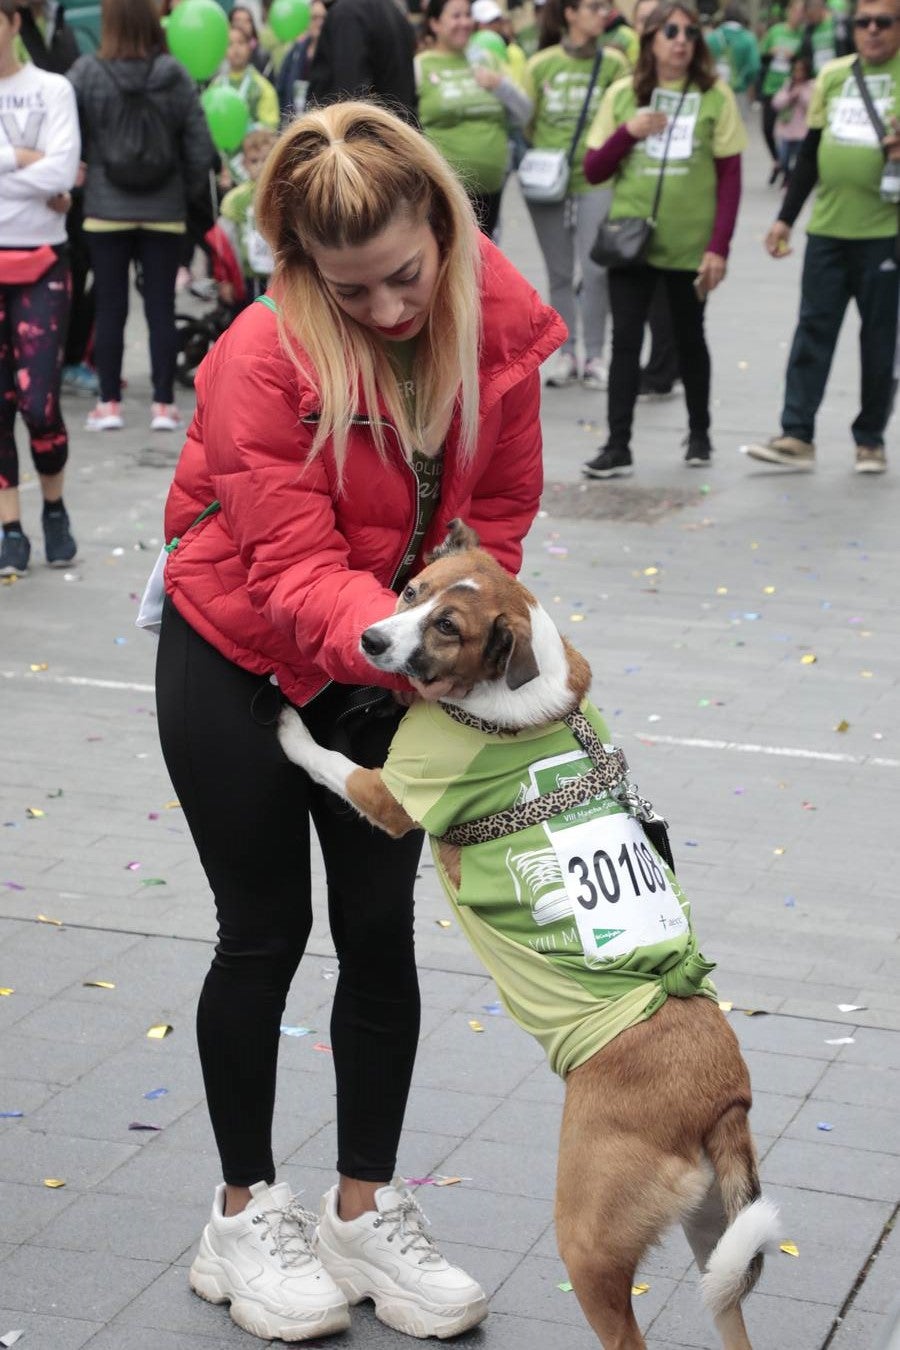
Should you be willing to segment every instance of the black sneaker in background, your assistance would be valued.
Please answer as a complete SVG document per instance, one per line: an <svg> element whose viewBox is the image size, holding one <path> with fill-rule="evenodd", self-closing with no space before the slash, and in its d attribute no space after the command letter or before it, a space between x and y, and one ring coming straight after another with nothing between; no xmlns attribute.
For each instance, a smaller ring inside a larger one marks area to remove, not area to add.
<svg viewBox="0 0 900 1350"><path fill-rule="evenodd" d="M20 531L4 532L0 548L0 577L24 576L28 570L31 548L29 539Z"/></svg>
<svg viewBox="0 0 900 1350"><path fill-rule="evenodd" d="M77 552L77 544L71 533L68 515L64 508L60 511L50 514L44 513L42 520L44 535L45 556L47 564L52 567L66 566L74 560Z"/></svg>
<svg viewBox="0 0 900 1350"><path fill-rule="evenodd" d="M630 449L608 445L601 448L596 456L583 466L583 474L589 478L602 479L631 476L633 472L633 463Z"/></svg>
<svg viewBox="0 0 900 1350"><path fill-rule="evenodd" d="M687 447L684 462L687 467L701 467L709 465L712 455L712 446L708 435L704 433L691 433L687 438L685 443Z"/></svg>

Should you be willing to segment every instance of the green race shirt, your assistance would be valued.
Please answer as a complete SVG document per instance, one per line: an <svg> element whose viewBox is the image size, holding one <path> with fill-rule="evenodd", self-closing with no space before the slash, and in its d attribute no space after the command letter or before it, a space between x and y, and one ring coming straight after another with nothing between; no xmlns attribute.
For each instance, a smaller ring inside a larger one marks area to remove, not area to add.
<svg viewBox="0 0 900 1350"><path fill-rule="evenodd" d="M569 150L588 89L594 62L593 57L577 58L569 56L560 44L542 50L529 60L523 80L523 88L533 100L535 109L529 137L532 146L542 149ZM628 70L627 59L616 48L604 47L603 57L592 93L587 117L572 160L569 194L578 195L594 190L585 178L582 167L589 127L606 89Z"/></svg>
<svg viewBox="0 0 900 1350"><path fill-rule="evenodd" d="M813 75L818 75L825 65L836 57L836 38L835 25L832 18L828 16L809 33L809 41L812 49Z"/></svg>
<svg viewBox="0 0 900 1350"><path fill-rule="evenodd" d="M807 231L812 234L849 239L885 238L897 233L897 207L881 200L879 186L885 159L851 70L855 57L851 55L831 61L817 77L807 117L808 127L822 132L818 153L818 187ZM900 52L880 67L863 63L863 72L869 92L883 122L900 111Z"/></svg>
<svg viewBox="0 0 900 1350"><path fill-rule="evenodd" d="M696 271L708 246L715 217L717 183L714 160L741 153L746 145L746 133L732 90L719 79L705 94L695 87L688 89L670 142L655 231L646 257L649 264L661 268ZM636 143L633 150L620 163L612 180L614 190L610 218L650 217L667 136L669 131ZM606 93L587 139L588 148L599 147L638 110L631 76L615 83ZM674 116L681 94L681 86L667 82L654 90L649 106Z"/></svg>
<svg viewBox="0 0 900 1350"><path fill-rule="evenodd" d="M762 56L771 55L762 86L762 95L769 97L780 89L787 81L790 75L791 61L800 48L803 40L802 30L782 22L774 25L766 32L760 44L760 52Z"/></svg>
<svg viewBox="0 0 900 1350"><path fill-rule="evenodd" d="M620 804L605 793L546 823L462 849L460 889L455 888L435 857L442 883L462 929L495 980L509 1013L544 1046L552 1068L563 1077L629 1026L652 1015L669 996L716 995L707 977L713 968L698 952L687 899ZM591 764L565 724L491 736L456 723L438 705L420 702L409 710L393 740L383 776L388 789L431 835L440 836L450 825L509 807L585 775ZM604 740L609 736L598 711L585 701L581 708ZM608 830L636 831L631 853ZM629 948L632 933L641 931L651 939ZM633 925L621 917L629 903Z"/></svg>
<svg viewBox="0 0 900 1350"><path fill-rule="evenodd" d="M755 83L760 69L760 55L755 36L738 23L728 21L707 35L707 46L713 58L719 77L736 92L742 93Z"/></svg>
<svg viewBox="0 0 900 1350"><path fill-rule="evenodd" d="M497 97L477 84L470 62L462 55L425 51L418 56L419 84L418 116L424 134L438 148L469 190L485 195L500 191L505 178L508 159L508 143L505 111Z"/></svg>

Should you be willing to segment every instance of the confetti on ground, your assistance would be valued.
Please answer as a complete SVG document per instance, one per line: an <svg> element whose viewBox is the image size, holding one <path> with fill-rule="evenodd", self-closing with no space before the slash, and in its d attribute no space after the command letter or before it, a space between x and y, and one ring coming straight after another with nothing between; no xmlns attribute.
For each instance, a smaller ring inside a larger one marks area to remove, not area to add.
<svg viewBox="0 0 900 1350"><path fill-rule="evenodd" d="M855 1037L843 1037L841 1038L826 1039L824 1043L831 1045L846 1045L855 1043Z"/></svg>
<svg viewBox="0 0 900 1350"><path fill-rule="evenodd" d="M140 1131L157 1132L161 1131L163 1127L158 1125L144 1123L133 1121L128 1126L129 1131Z"/></svg>
<svg viewBox="0 0 900 1350"><path fill-rule="evenodd" d="M435 922L437 926L443 929L447 929L451 927L451 921L447 919L439 919Z"/></svg>
<svg viewBox="0 0 900 1350"><path fill-rule="evenodd" d="M791 1241L787 1241L780 1244L779 1249L782 1252L790 1256L799 1257L799 1250L796 1244Z"/></svg>
<svg viewBox="0 0 900 1350"><path fill-rule="evenodd" d="M30 671L37 672L46 671L48 668L48 662L42 662L40 663L31 663L29 667Z"/></svg>
<svg viewBox="0 0 900 1350"><path fill-rule="evenodd" d="M478 1033L484 1031L483 1025L475 1019L470 1019L468 1023L470 1029L474 1032Z"/></svg>
<svg viewBox="0 0 900 1350"><path fill-rule="evenodd" d="M767 1010L753 1009L744 1009L744 1014L749 1017L758 1016L763 1016L768 1015Z"/></svg>
<svg viewBox="0 0 900 1350"><path fill-rule="evenodd" d="M25 1334L25 1330L11 1330L0 1337L0 1346L7 1347L13 1347Z"/></svg>
<svg viewBox="0 0 900 1350"><path fill-rule="evenodd" d="M763 588L763 593L766 595L771 595L775 594L776 588L773 586L767 586Z"/></svg>
<svg viewBox="0 0 900 1350"><path fill-rule="evenodd" d="M286 1036L299 1038L314 1034L315 1029L302 1026L281 1025L280 1030L281 1034Z"/></svg>
<svg viewBox="0 0 900 1350"><path fill-rule="evenodd" d="M181 809L179 800L174 799L165 803L163 809L168 810Z"/></svg>
<svg viewBox="0 0 900 1350"><path fill-rule="evenodd" d="M817 656L812 653L806 653L801 658L801 664L808 665L815 664L817 661Z"/></svg>
<svg viewBox="0 0 900 1350"><path fill-rule="evenodd" d="M63 1188L66 1184L65 1180L57 1178L46 1178L43 1183L46 1188L55 1189Z"/></svg>
<svg viewBox="0 0 900 1350"><path fill-rule="evenodd" d="M37 922L51 925L59 927L63 927L63 921L59 919L47 916L41 913L39 913L36 918Z"/></svg>
<svg viewBox="0 0 900 1350"><path fill-rule="evenodd" d="M332 1047L326 1043L318 1042L313 1045L313 1050L324 1053L332 1053Z"/></svg>
<svg viewBox="0 0 900 1350"><path fill-rule="evenodd" d="M719 1001L718 1005L720 1009L724 1012L728 1012L732 1010L734 1005L731 1001Z"/></svg>
<svg viewBox="0 0 900 1350"><path fill-rule="evenodd" d="M650 1285L645 1283L641 1283L632 1286L631 1292L633 1296L639 1296L649 1291Z"/></svg>
<svg viewBox="0 0 900 1350"><path fill-rule="evenodd" d="M64 795L62 787L48 791L46 795L48 799L55 799L60 798Z"/></svg>
<svg viewBox="0 0 900 1350"><path fill-rule="evenodd" d="M168 883L162 878L145 878L140 880L140 885L144 887L159 886L163 886Z"/></svg>
<svg viewBox="0 0 900 1350"><path fill-rule="evenodd" d="M651 566L643 569L643 575L648 576L654 576L659 574L659 570L656 566Z"/></svg>
<svg viewBox="0 0 900 1350"><path fill-rule="evenodd" d="M503 1009L502 1004L498 1001L496 1001L487 1005L483 1005L483 1011L491 1016L503 1016Z"/></svg>
<svg viewBox="0 0 900 1350"><path fill-rule="evenodd" d="M835 732L841 733L845 733L849 730L850 724L846 719L842 719L834 728Z"/></svg>
<svg viewBox="0 0 900 1350"><path fill-rule="evenodd" d="M168 1089L164 1087L160 1087L149 1091L143 1095L144 1099L149 1100L156 1100L163 1096L168 1095Z"/></svg>
<svg viewBox="0 0 900 1350"><path fill-rule="evenodd" d="M115 982L103 981L83 981L83 987L90 988L97 988L111 990L116 988Z"/></svg>
<svg viewBox="0 0 900 1350"><path fill-rule="evenodd" d="M168 1024L156 1024L151 1027L146 1034L147 1038L156 1039L163 1039L173 1031L173 1027Z"/></svg>
<svg viewBox="0 0 900 1350"><path fill-rule="evenodd" d="M434 1185L440 1187L459 1184L465 1180L470 1180L470 1178L465 1178L458 1176L439 1176L434 1180Z"/></svg>
<svg viewBox="0 0 900 1350"><path fill-rule="evenodd" d="M867 1009L867 1005L857 1005L845 1003L837 1004L838 1009L843 1013L865 1010Z"/></svg>
<svg viewBox="0 0 900 1350"><path fill-rule="evenodd" d="M833 1125L827 1122L821 1121L817 1123L817 1130L824 1132L831 1132L833 1129Z"/></svg>
<svg viewBox="0 0 900 1350"><path fill-rule="evenodd" d="M427 1176L429 1177L409 1177L403 1178L405 1185L412 1185L421 1186L434 1184L435 1180L433 1177Z"/></svg>
<svg viewBox="0 0 900 1350"><path fill-rule="evenodd" d="M817 809L815 805L807 800L802 803L802 809L810 811L813 811Z"/></svg>
<svg viewBox="0 0 900 1350"><path fill-rule="evenodd" d="M42 809L34 807L26 807L26 816L33 819L45 818L45 813Z"/></svg>
<svg viewBox="0 0 900 1350"><path fill-rule="evenodd" d="M22 884L14 881L8 880L2 884L8 889L15 891L24 891L26 887Z"/></svg>
<svg viewBox="0 0 900 1350"><path fill-rule="evenodd" d="M860 677L865 679L869 679L873 678L874 673L870 670L860 670Z"/></svg>
<svg viewBox="0 0 900 1350"><path fill-rule="evenodd" d="M125 866L125 870L134 871L140 869L142 864L138 861L130 861Z"/></svg>
<svg viewBox="0 0 900 1350"><path fill-rule="evenodd" d="M23 1118L24 1112L20 1110L16 1110L12 1111L8 1111L0 1112L0 1119L18 1119Z"/></svg>
<svg viewBox="0 0 900 1350"><path fill-rule="evenodd" d="M8 997L12 995L15 991L13 987L0 987L0 997Z"/></svg>
<svg viewBox="0 0 900 1350"><path fill-rule="evenodd" d="M796 900L794 896L786 896L784 903L785 907L792 908L796 907Z"/></svg>
<svg viewBox="0 0 900 1350"><path fill-rule="evenodd" d="M573 1288L572 1284L568 1281L562 1281L557 1284L557 1287L561 1292L568 1293L572 1292Z"/></svg>

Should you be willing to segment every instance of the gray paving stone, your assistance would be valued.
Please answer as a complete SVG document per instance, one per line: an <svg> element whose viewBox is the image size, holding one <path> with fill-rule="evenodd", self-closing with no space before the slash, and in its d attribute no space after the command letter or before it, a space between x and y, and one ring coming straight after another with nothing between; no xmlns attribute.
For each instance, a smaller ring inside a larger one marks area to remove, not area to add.
<svg viewBox="0 0 900 1350"><path fill-rule="evenodd" d="M499 1313L507 1312L537 1320L564 1323L576 1328L586 1328L585 1319L574 1293L561 1291L558 1286L568 1280L562 1261L529 1254L520 1264L494 1300L493 1305ZM647 1292L634 1298L635 1314L642 1328L649 1326L675 1291L676 1282L660 1275L654 1277Z"/></svg>
<svg viewBox="0 0 900 1350"><path fill-rule="evenodd" d="M79 1350L88 1344L97 1333L103 1331L103 1324L82 1319L47 1316L30 1312L14 1311L5 1307L0 1307L0 1322L3 1334L10 1330L24 1330L27 1338L20 1343L42 1350Z"/></svg>
<svg viewBox="0 0 900 1350"><path fill-rule="evenodd" d="M785 1129L786 1137L814 1140L824 1145L840 1145L847 1148L885 1152L897 1149L900 1144L896 1131L897 1111L870 1105L858 1105L846 1102L830 1102L824 1107L817 1099L803 1106ZM819 1124L832 1126L830 1130L818 1130Z"/></svg>
<svg viewBox="0 0 900 1350"><path fill-rule="evenodd" d="M872 1350L886 1323L886 1319L876 1314L853 1307L841 1323L828 1350Z"/></svg>
<svg viewBox="0 0 900 1350"><path fill-rule="evenodd" d="M886 1194L894 1196L900 1193L900 1160L896 1156L864 1150L845 1148L839 1145L825 1146L815 1141L809 1142L791 1139L780 1139L765 1156L761 1170L764 1180L784 1185L793 1185L830 1193L879 1200Z"/></svg>
<svg viewBox="0 0 900 1350"><path fill-rule="evenodd" d="M0 1180L14 1182L21 1181L42 1184L44 1178L59 1178L75 1188L84 1189L99 1183L125 1160L133 1157L137 1150L133 1144L115 1144L63 1135L45 1135L28 1129L25 1122L16 1122L18 1128L0 1133Z"/></svg>
<svg viewBox="0 0 900 1350"><path fill-rule="evenodd" d="M54 1250L52 1261L48 1261L46 1250L34 1245L24 1243L3 1263L4 1301L22 1312L47 1313L104 1323L116 1315L158 1276L164 1267L158 1263L133 1259L108 1252L69 1251L58 1248Z"/></svg>
<svg viewBox="0 0 900 1350"><path fill-rule="evenodd" d="M764 1345L790 1346L794 1350L819 1350L833 1322L835 1309L821 1304L805 1302L796 1298L776 1298L757 1290L749 1298L743 1308L750 1339ZM681 1282L649 1330L652 1337L704 1350L720 1350L721 1345L710 1319L701 1306L696 1286Z"/></svg>
<svg viewBox="0 0 900 1350"><path fill-rule="evenodd" d="M886 1238L874 1262L857 1292L853 1304L854 1309L886 1315L890 1309L895 1308L900 1297L900 1229L895 1227Z"/></svg>

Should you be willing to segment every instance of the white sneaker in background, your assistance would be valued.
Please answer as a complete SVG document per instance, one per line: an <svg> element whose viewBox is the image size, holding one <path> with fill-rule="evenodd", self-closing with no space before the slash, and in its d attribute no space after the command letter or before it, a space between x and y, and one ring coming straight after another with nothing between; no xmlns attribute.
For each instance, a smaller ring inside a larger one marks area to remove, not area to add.
<svg viewBox="0 0 900 1350"><path fill-rule="evenodd" d="M124 425L120 402L116 401L101 402L101 401L88 413L85 424L86 430L99 431L121 429Z"/></svg>
<svg viewBox="0 0 900 1350"><path fill-rule="evenodd" d="M253 1199L241 1214L227 1218L223 1217L225 1186L216 1189L210 1221L204 1230L189 1276L192 1289L205 1300L218 1304L229 1302L232 1321L258 1338L300 1342L347 1329L351 1323L347 1301L314 1252L310 1242L317 1216L301 1207L285 1182L271 1186L261 1181L250 1188Z"/></svg>
<svg viewBox="0 0 900 1350"><path fill-rule="evenodd" d="M175 404L153 403L151 411L151 431L172 431L184 429L184 420L179 410Z"/></svg>
<svg viewBox="0 0 900 1350"><path fill-rule="evenodd" d="M578 369L575 357L571 352L563 351L558 351L550 360L545 378L545 384L549 387L561 388L576 383L578 379Z"/></svg>
<svg viewBox="0 0 900 1350"><path fill-rule="evenodd" d="M606 391L608 387L608 368L600 357L592 357L585 364L582 376L582 383L586 388L598 391Z"/></svg>
<svg viewBox="0 0 900 1350"><path fill-rule="evenodd" d="M479 1324L488 1314L488 1300L483 1290L470 1276L444 1259L424 1230L427 1220L413 1197L398 1178L375 1193L376 1212L369 1212L347 1223L337 1216L337 1185L324 1196L315 1241L317 1255L352 1305L371 1297L378 1319L395 1330L421 1338L433 1336L445 1340Z"/></svg>

